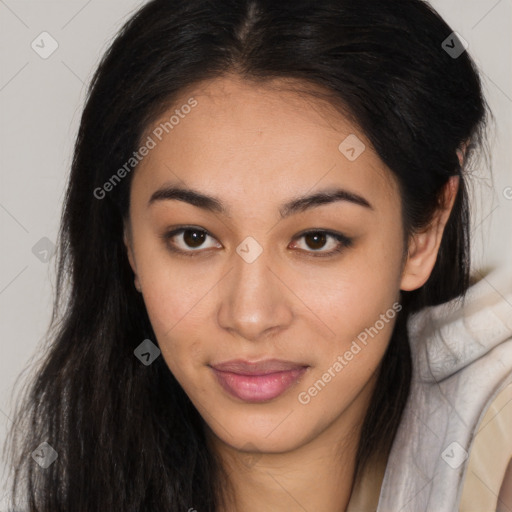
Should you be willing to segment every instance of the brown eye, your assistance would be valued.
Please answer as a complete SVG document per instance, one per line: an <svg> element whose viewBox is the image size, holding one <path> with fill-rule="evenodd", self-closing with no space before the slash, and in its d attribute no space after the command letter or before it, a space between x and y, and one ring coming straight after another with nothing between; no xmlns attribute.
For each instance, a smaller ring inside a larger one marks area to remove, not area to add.
<svg viewBox="0 0 512 512"><path fill-rule="evenodd" d="M312 231L304 232L296 236L294 240L304 239L306 247L300 249L314 257L325 257L332 256L353 244L351 239L340 233L332 232L324 230L318 230L316 231ZM327 246L331 250L322 250Z"/></svg>
<svg viewBox="0 0 512 512"><path fill-rule="evenodd" d="M173 230L163 235L163 239L165 240L167 246L171 251L193 256L204 251L202 250L222 246L213 244L205 245L205 241L209 238L213 240L216 239L204 229L192 227L181 227Z"/></svg>
<svg viewBox="0 0 512 512"><path fill-rule="evenodd" d="M192 229L188 229L183 231L183 242L190 247L196 248L202 245L207 235L204 231Z"/></svg>
<svg viewBox="0 0 512 512"><path fill-rule="evenodd" d="M312 233L314 232L304 235L304 238L308 246L312 249L316 250L320 249L325 245L327 237L324 232Z"/></svg>

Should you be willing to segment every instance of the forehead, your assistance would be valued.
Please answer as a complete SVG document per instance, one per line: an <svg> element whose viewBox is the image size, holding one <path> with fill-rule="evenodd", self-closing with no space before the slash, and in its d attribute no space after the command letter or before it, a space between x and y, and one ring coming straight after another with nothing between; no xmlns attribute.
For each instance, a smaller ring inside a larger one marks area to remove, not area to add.
<svg viewBox="0 0 512 512"><path fill-rule="evenodd" d="M394 176L380 159L361 130L329 102L296 90L297 83L283 80L266 83L247 82L231 75L201 83L182 92L171 107L150 124L141 140L152 139L155 145L137 166L132 185L135 194L149 198L154 190L164 184L182 184L226 199L233 207L259 203L262 207L270 201L282 202L287 198L320 188L341 186L355 193L360 193L376 204L397 200L397 188Z"/></svg>

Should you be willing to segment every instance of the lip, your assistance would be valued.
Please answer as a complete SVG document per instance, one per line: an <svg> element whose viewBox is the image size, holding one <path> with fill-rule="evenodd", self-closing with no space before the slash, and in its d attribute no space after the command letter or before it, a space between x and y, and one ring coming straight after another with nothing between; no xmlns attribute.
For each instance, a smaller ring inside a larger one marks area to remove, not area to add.
<svg viewBox="0 0 512 512"><path fill-rule="evenodd" d="M235 397L247 402L265 402L278 397L295 384L310 366L281 360L269 359L264 361L252 362L241 360L233 360L213 365L211 367L219 383L226 392Z"/></svg>

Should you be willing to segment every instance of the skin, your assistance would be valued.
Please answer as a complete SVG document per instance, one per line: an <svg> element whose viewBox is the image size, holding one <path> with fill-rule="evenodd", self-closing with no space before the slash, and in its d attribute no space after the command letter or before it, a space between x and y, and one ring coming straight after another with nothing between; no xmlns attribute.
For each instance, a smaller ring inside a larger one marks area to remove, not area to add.
<svg viewBox="0 0 512 512"><path fill-rule="evenodd" d="M282 88L254 85L230 75L201 84L175 102L179 106L193 96L199 104L175 126L140 163L133 177L125 242L137 289L141 292L165 361L205 421L208 441L230 475L235 495L222 511L344 511L350 498L359 430L375 384L377 371L393 330L394 320L389 321L307 405L298 402L298 393L306 391L349 349L355 337L373 324L400 299L400 291L417 289L428 279L435 261L444 227L454 200L458 180L452 178L446 188L446 208L439 211L429 228L411 238L405 263L398 188L394 178L357 127L320 100ZM225 393L208 365L237 358L252 360L278 358L311 366L301 380L274 400L258 404L244 402ZM340 187L364 197L373 209L346 201L328 203L281 219L278 208L290 199L331 187ZM175 184L218 197L229 209L231 217L173 199L147 203L152 194L163 185ZM341 233L353 239L353 245L330 257L314 257L339 245L329 236L323 244L296 234L306 230L323 229ZM166 241L162 238L171 228L190 225L210 232L202 246L186 245L183 232ZM349 134L355 134L367 147L355 161L349 161L337 148ZM263 252L249 264L235 250L248 235L257 240ZM194 257L181 256L168 250L173 245L184 250L198 251ZM172 116L175 106L154 123L153 127Z"/></svg>

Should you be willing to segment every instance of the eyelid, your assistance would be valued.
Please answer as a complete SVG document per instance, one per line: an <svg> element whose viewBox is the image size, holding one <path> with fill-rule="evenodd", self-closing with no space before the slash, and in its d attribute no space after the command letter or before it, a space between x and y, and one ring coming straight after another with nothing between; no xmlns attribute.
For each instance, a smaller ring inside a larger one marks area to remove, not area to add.
<svg viewBox="0 0 512 512"><path fill-rule="evenodd" d="M333 238L339 243L338 247L329 251L321 251L307 250L299 249L299 252L316 257L329 257L341 252L345 249L353 245L353 239L339 232L330 230L325 228L310 228L300 232L293 237L292 241L295 241L309 234L322 234L328 237ZM210 233L207 229L198 226L190 225L185 225L177 227L165 232L162 237L170 251L186 256L197 256L206 253L210 248L205 249L201 248L185 250L178 248L170 242L170 239L188 230L202 232L208 236L216 240L215 236Z"/></svg>

